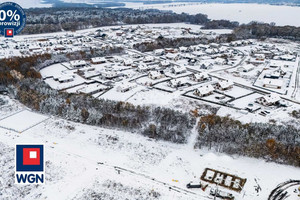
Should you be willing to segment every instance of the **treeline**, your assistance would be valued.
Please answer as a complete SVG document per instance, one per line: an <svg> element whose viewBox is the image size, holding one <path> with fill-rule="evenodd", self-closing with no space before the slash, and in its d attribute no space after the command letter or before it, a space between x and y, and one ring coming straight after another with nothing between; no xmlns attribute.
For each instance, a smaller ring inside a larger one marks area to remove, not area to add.
<svg viewBox="0 0 300 200"><path fill-rule="evenodd" d="M260 23L254 22L246 25L241 25L237 27L234 29L234 33L238 39L246 39L251 38L260 39L264 39L272 37L288 39L300 41L300 27L288 26L275 26L274 24Z"/></svg>
<svg viewBox="0 0 300 200"><path fill-rule="evenodd" d="M135 106L129 103L98 99L92 97L88 95L74 94L70 94L63 92L59 92L51 88L40 79L25 79L15 87L16 93L15 98L19 100L22 103L31 108L46 114L58 116L71 121L109 128L115 128L127 131L133 131L155 139L161 139L177 143L184 143L190 134L196 119L188 114L166 108L143 106Z"/></svg>
<svg viewBox="0 0 300 200"><path fill-rule="evenodd" d="M210 37L202 36L190 38L185 37L177 38L167 38L162 36L158 37L155 41L151 42L147 42L137 43L133 45L134 50L135 49L143 52L152 51L156 49L173 48L177 48L183 46L188 47L192 45L204 44L215 43L230 42L236 40L236 38L234 34L223 34L216 37Z"/></svg>
<svg viewBox="0 0 300 200"><path fill-rule="evenodd" d="M295 127L294 125L287 124L283 125L279 125L264 123L254 123L242 124L239 120L234 120L228 117L222 117L215 115L208 115L200 118L198 126L199 135L195 147L197 148L208 147L209 149L213 149L219 152L223 152L229 154L234 154L258 158L263 158L268 161L272 161L296 166L300 167L300 129Z"/></svg>
<svg viewBox="0 0 300 200"><path fill-rule="evenodd" d="M127 24L161 23L167 23L186 22L194 24L204 24L209 21L206 15L200 14L194 15L184 14L186 13L179 14L151 9L152 10L137 10L126 8L111 9L105 8L35 8L26 10L27 18L26 26L22 32L22 34L31 34L55 32L64 30L67 31L72 31L95 27L114 25Z"/></svg>

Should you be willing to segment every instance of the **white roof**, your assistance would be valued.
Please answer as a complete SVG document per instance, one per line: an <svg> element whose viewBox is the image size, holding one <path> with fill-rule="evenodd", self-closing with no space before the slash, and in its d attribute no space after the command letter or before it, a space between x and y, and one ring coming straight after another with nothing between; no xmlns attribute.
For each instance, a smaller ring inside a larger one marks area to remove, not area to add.
<svg viewBox="0 0 300 200"><path fill-rule="evenodd" d="M173 80L170 80L171 85L175 86L179 84L179 83L184 84L188 82L184 79L182 80L175 79L171 79Z"/></svg>
<svg viewBox="0 0 300 200"><path fill-rule="evenodd" d="M72 60L74 61L70 61L70 64L73 66L80 65L84 65L87 63L83 60Z"/></svg>
<svg viewBox="0 0 300 200"><path fill-rule="evenodd" d="M95 63L100 62L106 62L106 59L103 57L94 57L96 58L91 58L91 61Z"/></svg>
<svg viewBox="0 0 300 200"><path fill-rule="evenodd" d="M154 77L158 77L161 76L161 73L157 71L150 71L149 74Z"/></svg>
<svg viewBox="0 0 300 200"><path fill-rule="evenodd" d="M227 88L234 85L233 81L231 80L223 80L219 82L220 87L223 88Z"/></svg>
<svg viewBox="0 0 300 200"><path fill-rule="evenodd" d="M78 90L77 92L81 92L87 94L91 93L100 89L104 90L104 89L108 88L107 87L101 84L94 83L96 84L91 84L84 87Z"/></svg>
<svg viewBox="0 0 300 200"><path fill-rule="evenodd" d="M203 86L202 86L197 89L199 93L203 95L208 94L214 91L214 89L212 85L210 83L209 85Z"/></svg>
<svg viewBox="0 0 300 200"><path fill-rule="evenodd" d="M168 53L166 55L167 58L172 59L176 57L177 55L178 57L178 54Z"/></svg>
<svg viewBox="0 0 300 200"><path fill-rule="evenodd" d="M262 97L269 103L275 103L281 100L280 96L276 94L272 93L273 94L266 95Z"/></svg>
<svg viewBox="0 0 300 200"><path fill-rule="evenodd" d="M124 62L125 65L132 64L133 62L133 60L129 59L125 59Z"/></svg>
<svg viewBox="0 0 300 200"><path fill-rule="evenodd" d="M201 72L203 73L198 73L194 74L195 78L198 79L205 78L209 78L208 74L205 72Z"/></svg>
<svg viewBox="0 0 300 200"><path fill-rule="evenodd" d="M173 69L175 72L175 73L180 72L186 71L186 67L182 66L174 66Z"/></svg>
<svg viewBox="0 0 300 200"><path fill-rule="evenodd" d="M70 80L74 78L72 75L68 75L66 76L62 76L58 78L59 81L63 81Z"/></svg>

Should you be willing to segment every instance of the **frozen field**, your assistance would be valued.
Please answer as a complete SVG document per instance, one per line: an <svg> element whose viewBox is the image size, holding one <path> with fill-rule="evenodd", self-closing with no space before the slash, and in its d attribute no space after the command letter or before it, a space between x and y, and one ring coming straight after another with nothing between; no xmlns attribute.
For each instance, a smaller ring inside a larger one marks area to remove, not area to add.
<svg viewBox="0 0 300 200"><path fill-rule="evenodd" d="M132 3L127 3L126 7L138 9L150 9L171 10L177 13L181 13L183 12L191 14L196 14L200 13L208 15L208 18L213 19L225 19L233 21L237 21L241 23L248 23L252 21L257 21L271 23L269 22L274 22L278 25L287 25L300 26L300 21L298 20L300 17L300 7L283 6L279 6L262 4L219 4L213 3L209 4L191 3L179 3L163 4L159 4L141 5L140 3L136 4Z"/></svg>
<svg viewBox="0 0 300 200"><path fill-rule="evenodd" d="M0 127L18 132L22 132L31 127L35 126L35 125L40 123L47 119L48 119L48 117L43 115L26 110L24 110L22 111L17 113L0 120Z"/></svg>

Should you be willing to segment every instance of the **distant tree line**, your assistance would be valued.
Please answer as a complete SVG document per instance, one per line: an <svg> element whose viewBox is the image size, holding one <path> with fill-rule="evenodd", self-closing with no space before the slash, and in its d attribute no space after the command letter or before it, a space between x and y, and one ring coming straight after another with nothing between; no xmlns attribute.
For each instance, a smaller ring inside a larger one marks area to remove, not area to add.
<svg viewBox="0 0 300 200"><path fill-rule="evenodd" d="M175 23L182 22L201 25L203 29L234 29L235 38L241 39L256 38L263 38L272 37L289 39L294 40L300 40L300 27L288 26L277 26L273 23L264 23L252 22L248 24L239 25L239 23L226 20L212 20L208 19L207 15L201 14L192 15L185 13L178 14L170 11L161 11L156 9L140 10L125 8L121 8L111 9L107 8L81 7L54 7L50 8L40 8L28 9L26 10L27 18L27 22L26 26L22 32L22 34L31 34L46 33L63 31L74 31L88 28L115 25L136 24L159 23Z"/></svg>
<svg viewBox="0 0 300 200"><path fill-rule="evenodd" d="M254 22L253 22L246 25L241 25L235 28L234 31L235 36L236 35L237 39L246 39L250 38L261 39L272 38L272 37L288 39L300 41L300 27L290 26L276 26L273 24L262 23Z"/></svg>
<svg viewBox="0 0 300 200"><path fill-rule="evenodd" d="M197 36L188 38L186 37L171 38L162 36L158 37L155 41L149 42L143 42L134 44L133 47L135 49L143 52L152 51L156 49L173 48L177 48L183 46L188 47L192 45L205 44L213 43L217 43L230 42L236 40L236 36L233 34L223 34L216 37L204 36Z"/></svg>
<svg viewBox="0 0 300 200"><path fill-rule="evenodd" d="M298 128L294 125L287 123L283 125L270 124L266 123L252 123L242 124L239 120L234 120L228 117L221 117L214 114L201 117L198 126L199 135L195 147L200 148L205 147L229 154L233 154L253 157L258 158L263 158L268 161L272 161L296 166L300 167L300 128Z"/></svg>
<svg viewBox="0 0 300 200"><path fill-rule="evenodd" d="M106 26L112 25L133 24L162 23L173 23L184 22L194 24L204 25L204 28L212 28L216 29L221 28L234 28L238 26L238 22L231 22L227 20L215 20L211 21L206 15L202 14L190 15L186 13L177 14L172 12L153 9L143 10L138 10L126 8L109 9L105 8L90 8L84 7L60 8L55 7L51 8L35 8L26 10L27 18L27 22L26 26L22 32L22 34L31 34L55 32L64 30L67 31L74 31L88 28Z"/></svg>

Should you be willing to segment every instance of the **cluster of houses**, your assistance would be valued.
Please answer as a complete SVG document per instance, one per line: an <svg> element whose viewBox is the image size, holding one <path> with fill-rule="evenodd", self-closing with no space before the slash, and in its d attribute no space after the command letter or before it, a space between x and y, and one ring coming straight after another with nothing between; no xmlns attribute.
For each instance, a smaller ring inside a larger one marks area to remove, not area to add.
<svg viewBox="0 0 300 200"><path fill-rule="evenodd" d="M208 84L202 85L194 91L194 94L201 97L208 96L212 94L213 94L214 91L217 90L223 91L231 89L234 85L233 81L229 80L221 80L214 84Z"/></svg>

